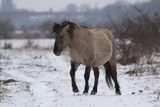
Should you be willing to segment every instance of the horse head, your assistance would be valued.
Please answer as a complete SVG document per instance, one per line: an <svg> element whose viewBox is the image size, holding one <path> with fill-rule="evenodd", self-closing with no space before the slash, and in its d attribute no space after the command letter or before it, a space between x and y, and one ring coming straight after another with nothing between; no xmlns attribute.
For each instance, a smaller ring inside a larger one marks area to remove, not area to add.
<svg viewBox="0 0 160 107"><path fill-rule="evenodd" d="M74 27L76 24L72 22L66 21L64 21L60 24L54 23L53 30L53 31L55 38L55 43L54 47L53 52L55 55L60 56L62 51L69 46L71 39L72 33L73 35Z"/></svg>

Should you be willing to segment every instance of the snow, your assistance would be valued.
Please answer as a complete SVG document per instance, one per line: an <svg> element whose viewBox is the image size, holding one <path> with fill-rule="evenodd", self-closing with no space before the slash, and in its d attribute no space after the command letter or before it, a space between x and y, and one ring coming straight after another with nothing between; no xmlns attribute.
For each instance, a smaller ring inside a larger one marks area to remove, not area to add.
<svg viewBox="0 0 160 107"><path fill-rule="evenodd" d="M18 82L10 83L5 85L1 84L1 88L7 89L7 90L2 97L0 101L0 107L105 107L103 106L112 107L160 107L160 99L156 91L160 91L160 75L129 76L124 73L131 68L129 66L123 66L117 63L118 69L118 79L121 87L122 95L120 96L115 95L114 90L109 90L105 82L104 73L103 68L100 69L100 76L99 81L98 92L96 96L90 95L84 95L82 94L84 87L84 66L81 65L76 73L76 81L78 86L80 90L80 95L77 95L72 92L70 77L69 73L70 65L69 58L65 55L58 57L53 54L51 49L47 50L19 49L6 50L0 49L0 55L1 53L0 62L0 80L14 79ZM91 91L94 83L93 72L91 72L91 75L89 83L90 87L89 93ZM50 43L49 47L52 47Z"/></svg>

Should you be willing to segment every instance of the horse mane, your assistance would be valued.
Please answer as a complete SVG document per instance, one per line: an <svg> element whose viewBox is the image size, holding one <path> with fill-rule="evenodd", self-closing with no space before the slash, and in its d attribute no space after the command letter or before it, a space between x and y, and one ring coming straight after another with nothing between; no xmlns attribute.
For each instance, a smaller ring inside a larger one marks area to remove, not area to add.
<svg viewBox="0 0 160 107"><path fill-rule="evenodd" d="M64 27L68 25L79 25L84 28L89 28L86 26L82 25L69 21L65 20L61 23L62 27Z"/></svg>
<svg viewBox="0 0 160 107"><path fill-rule="evenodd" d="M54 25L52 29L53 29L52 32L52 33L56 32L60 32L62 29L68 25L69 25L71 29L70 30L69 32L72 33L74 29L74 26L77 25L82 26L80 27L87 28L87 29L89 28L83 25L78 24L70 21L65 20L63 21L59 24L60 23L54 23Z"/></svg>

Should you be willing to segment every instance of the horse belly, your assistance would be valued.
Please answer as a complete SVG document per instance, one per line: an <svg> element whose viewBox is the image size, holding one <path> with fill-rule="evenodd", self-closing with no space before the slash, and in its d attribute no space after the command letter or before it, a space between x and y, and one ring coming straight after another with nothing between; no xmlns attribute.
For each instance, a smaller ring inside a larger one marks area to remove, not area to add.
<svg viewBox="0 0 160 107"><path fill-rule="evenodd" d="M82 58L77 54L75 54L71 53L70 56L71 60L76 63L79 64L83 64L84 62Z"/></svg>
<svg viewBox="0 0 160 107"><path fill-rule="evenodd" d="M101 42L97 43L96 50L95 54L96 53L95 59L93 63L93 65L94 67L105 64L108 60L109 61L112 56L113 50L112 42L108 40L108 38L104 41L101 40Z"/></svg>
<svg viewBox="0 0 160 107"><path fill-rule="evenodd" d="M111 57L111 53L110 55L107 55L103 57L97 57L93 63L93 65L91 66L96 67L102 65L103 65L108 61L109 61Z"/></svg>
<svg viewBox="0 0 160 107"><path fill-rule="evenodd" d="M79 54L74 53L70 53L70 57L72 61L78 64L82 64L88 66L93 66L93 64L94 54L91 54L87 56L88 55L82 55L82 56Z"/></svg>

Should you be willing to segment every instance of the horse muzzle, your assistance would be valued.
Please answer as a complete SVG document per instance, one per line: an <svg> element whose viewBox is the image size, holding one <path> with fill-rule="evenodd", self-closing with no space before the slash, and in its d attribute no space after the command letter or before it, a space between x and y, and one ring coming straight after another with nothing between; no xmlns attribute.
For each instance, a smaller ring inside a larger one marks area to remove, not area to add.
<svg viewBox="0 0 160 107"><path fill-rule="evenodd" d="M61 52L53 53L57 56L60 56L61 54Z"/></svg>
<svg viewBox="0 0 160 107"><path fill-rule="evenodd" d="M53 52L56 56L60 56L61 55L61 51L57 51L53 50Z"/></svg>

